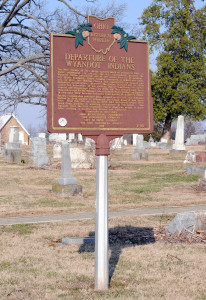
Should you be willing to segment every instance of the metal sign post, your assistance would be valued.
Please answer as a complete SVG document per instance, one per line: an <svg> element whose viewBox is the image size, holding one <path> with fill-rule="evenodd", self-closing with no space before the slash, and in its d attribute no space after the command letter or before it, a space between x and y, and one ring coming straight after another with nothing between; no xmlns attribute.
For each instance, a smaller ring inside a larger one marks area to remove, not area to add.
<svg viewBox="0 0 206 300"><path fill-rule="evenodd" d="M96 204L95 227L96 225L95 232L95 290L107 290L109 283L109 274L108 251L108 155L101 155L97 156L96 179Z"/></svg>

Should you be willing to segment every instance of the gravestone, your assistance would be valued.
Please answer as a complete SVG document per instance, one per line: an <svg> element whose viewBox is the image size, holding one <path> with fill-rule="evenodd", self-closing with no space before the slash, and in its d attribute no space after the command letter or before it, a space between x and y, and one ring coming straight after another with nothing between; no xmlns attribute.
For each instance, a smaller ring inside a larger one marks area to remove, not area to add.
<svg viewBox="0 0 206 300"><path fill-rule="evenodd" d="M153 138L151 134L149 140L150 141L148 141L151 147L153 148L157 146L157 144L155 143Z"/></svg>
<svg viewBox="0 0 206 300"><path fill-rule="evenodd" d="M95 149L95 144L94 140L90 138L86 138L85 141L85 149Z"/></svg>
<svg viewBox="0 0 206 300"><path fill-rule="evenodd" d="M176 234L178 234L182 232L183 231L188 230L192 232L198 230L205 230L206 228L206 211L201 211L203 212L185 212L177 214L173 220L171 222L167 228L167 231L172 234L178 233Z"/></svg>
<svg viewBox="0 0 206 300"><path fill-rule="evenodd" d="M143 159L148 160L148 154L145 149L144 144L144 139L143 135L139 134L137 134L136 141L136 148L132 155L132 159L134 160L138 160Z"/></svg>
<svg viewBox="0 0 206 300"><path fill-rule="evenodd" d="M185 149L184 140L184 116L178 116L177 125L176 133L175 138L175 142L172 147L173 150L182 151L186 150Z"/></svg>
<svg viewBox="0 0 206 300"><path fill-rule="evenodd" d="M58 179L58 184L63 185L77 184L77 179L72 177L71 167L71 163L70 154L69 145L67 141L63 142L62 143L62 159L61 174L61 178Z"/></svg>
<svg viewBox="0 0 206 300"><path fill-rule="evenodd" d="M53 158L56 159L61 159L62 155L61 156L62 150L62 148L60 143L55 143L53 147Z"/></svg>
<svg viewBox="0 0 206 300"><path fill-rule="evenodd" d="M200 134L198 135L191 135L190 138L189 137L186 141L186 145L198 145L201 141L203 144L206 140L206 134Z"/></svg>
<svg viewBox="0 0 206 300"><path fill-rule="evenodd" d="M83 139L82 134L78 133L78 142L81 143L83 142Z"/></svg>
<svg viewBox="0 0 206 300"><path fill-rule="evenodd" d="M32 150L32 154L30 158L29 159L30 164L34 165L36 167L41 167L50 165L50 160L48 156L47 155L46 138L36 137L31 139Z"/></svg>
<svg viewBox="0 0 206 300"><path fill-rule="evenodd" d="M117 149L121 149L122 139L123 138L116 138L112 140L111 143L110 149L114 149L112 150Z"/></svg>
<svg viewBox="0 0 206 300"><path fill-rule="evenodd" d="M153 148L157 147L157 143L156 142L152 142L150 143L152 148Z"/></svg>
<svg viewBox="0 0 206 300"><path fill-rule="evenodd" d="M186 174L194 174L201 173L205 173L206 169L206 167L189 166L187 166L186 169Z"/></svg>
<svg viewBox="0 0 206 300"><path fill-rule="evenodd" d="M206 162L206 153L199 153L196 157L196 162Z"/></svg>
<svg viewBox="0 0 206 300"><path fill-rule="evenodd" d="M10 163L15 163L20 164L21 162L21 156L22 152L20 148L19 135L19 127L17 126L11 126L10 128L9 141L6 145L6 148L4 152L4 156L5 162Z"/></svg>
<svg viewBox="0 0 206 300"><path fill-rule="evenodd" d="M40 133L39 132L38 137L42 138L46 138L46 133Z"/></svg>
<svg viewBox="0 0 206 300"><path fill-rule="evenodd" d="M187 153L186 157L185 158L184 163L192 163L196 161L196 156L194 151L193 150L189 150Z"/></svg>
<svg viewBox="0 0 206 300"><path fill-rule="evenodd" d="M71 165L72 169L81 168L92 169L95 167L96 163L95 154L94 150L90 149L86 149L79 147L70 147L70 151Z"/></svg>
<svg viewBox="0 0 206 300"><path fill-rule="evenodd" d="M204 177L199 179L198 181L198 185L199 187L204 189L205 191L206 187L206 170L205 172Z"/></svg>
<svg viewBox="0 0 206 300"><path fill-rule="evenodd" d="M75 134L73 133L69 133L68 138L69 142L74 142L75 140Z"/></svg>
<svg viewBox="0 0 206 300"><path fill-rule="evenodd" d="M168 140L165 138L161 138L160 143L168 144Z"/></svg>
<svg viewBox="0 0 206 300"><path fill-rule="evenodd" d="M132 144L136 146L137 138L138 134L133 134L132 137L132 142L133 140Z"/></svg>
<svg viewBox="0 0 206 300"><path fill-rule="evenodd" d="M165 149L163 150L170 149L168 150L172 149L172 146L168 144L168 141L169 137L168 139L164 137L163 137L159 140L161 141L157 143L157 146L161 149Z"/></svg>
<svg viewBox="0 0 206 300"><path fill-rule="evenodd" d="M145 149L151 149L152 147L150 142L145 141L144 144Z"/></svg>
<svg viewBox="0 0 206 300"><path fill-rule="evenodd" d="M49 141L51 142L55 142L55 143L59 142L66 141L67 137L66 138L66 133L51 133L49 136Z"/></svg>
<svg viewBox="0 0 206 300"><path fill-rule="evenodd" d="M172 148L172 146L165 142L159 142L158 141L157 146L161 149L167 150L165 149L171 150Z"/></svg>
<svg viewBox="0 0 206 300"><path fill-rule="evenodd" d="M72 176L72 172L70 154L69 144L67 141L63 141L65 142L62 142L62 157L61 172L61 176L62 177L57 180L57 184L53 185L52 188L53 192L62 195L71 195L78 194L82 192L82 186L77 185L77 179Z"/></svg>
<svg viewBox="0 0 206 300"><path fill-rule="evenodd" d="M95 244L95 237L71 237L67 238L62 238L62 244L65 245L77 244L80 245L86 244L93 245Z"/></svg>

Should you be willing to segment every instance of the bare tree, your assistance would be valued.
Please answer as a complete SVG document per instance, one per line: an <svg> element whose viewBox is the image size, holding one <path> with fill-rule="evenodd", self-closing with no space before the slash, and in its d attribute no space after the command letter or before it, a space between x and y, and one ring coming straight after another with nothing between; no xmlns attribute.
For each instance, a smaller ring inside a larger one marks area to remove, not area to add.
<svg viewBox="0 0 206 300"><path fill-rule="evenodd" d="M190 120L185 120L184 127L184 139L190 138L191 135L200 134L204 134L204 131L202 123L203 122ZM176 128L177 126L177 121L175 121L172 123L171 132L171 138L174 139L175 139Z"/></svg>
<svg viewBox="0 0 206 300"><path fill-rule="evenodd" d="M47 89L47 68L49 64L49 46L50 24L52 20L52 15L48 15L44 14L42 5L33 0L17 0L13 1L5 0L0 4L0 51L1 55L0 60L0 79L1 89L0 94L1 110L8 110L8 108L14 108L21 102L39 105L46 105L45 97Z"/></svg>
<svg viewBox="0 0 206 300"><path fill-rule="evenodd" d="M87 14L95 14L101 17L112 16L120 21L126 8L125 4L117 6L113 2L104 9L98 8L94 6L91 11L85 7L85 13L79 12L75 9L65 0L56 0L56 3L61 2L69 9L63 11L59 9L55 9L54 11L49 13L44 6L44 1L40 0L0 0L0 112L7 111L14 111L19 103L26 103L36 105L40 105L46 107L46 97L48 86L48 72L50 53L50 32L63 33L74 28L79 24L84 23ZM86 0L85 2L93 2L95 5L95 0Z"/></svg>
<svg viewBox="0 0 206 300"><path fill-rule="evenodd" d="M204 130L201 122L189 120L188 119L185 123L185 128L184 132L185 136L185 139L190 138L191 135L196 134L203 134L204 132Z"/></svg>

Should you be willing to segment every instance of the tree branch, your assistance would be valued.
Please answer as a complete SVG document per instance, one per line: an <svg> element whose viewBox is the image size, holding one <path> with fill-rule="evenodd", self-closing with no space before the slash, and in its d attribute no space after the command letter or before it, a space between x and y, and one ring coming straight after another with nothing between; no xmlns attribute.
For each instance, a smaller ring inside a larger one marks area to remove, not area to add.
<svg viewBox="0 0 206 300"><path fill-rule="evenodd" d="M51 32L45 25L45 24L38 19L32 15L24 13L18 13L19 16L21 16L29 18L34 20L44 28L46 32L48 32L49 35Z"/></svg>
<svg viewBox="0 0 206 300"><path fill-rule="evenodd" d="M32 41L36 44L43 48L44 50L48 48L46 45L41 44L39 40L38 39L38 38L33 37L21 32L9 30L7 31L3 31L5 32L1 35L3 36L3 34L13 34L17 36L19 35L20 36L23 38L25 38ZM48 40L49 42L49 38L44 37ZM38 37L41 38L41 36Z"/></svg>
<svg viewBox="0 0 206 300"><path fill-rule="evenodd" d="M4 0L0 6L0 11L8 1L9 0Z"/></svg>
<svg viewBox="0 0 206 300"><path fill-rule="evenodd" d="M46 38L44 39L48 40L50 39L46 36L41 34L35 29L31 27L20 24L16 23L18 24L11 24L8 26L13 27L20 27L21 29L25 29L35 33L41 38ZM10 30L6 31L4 31L3 34L10 33ZM15 31L14 33L16 33Z"/></svg>
<svg viewBox="0 0 206 300"><path fill-rule="evenodd" d="M64 0L58 0L58 1L63 3L71 10L77 14L85 18L88 18L86 17L88 16L84 15L73 8Z"/></svg>
<svg viewBox="0 0 206 300"><path fill-rule="evenodd" d="M41 76L37 73L30 67L26 65L23 66L23 67L34 75L41 84L47 89L48 87L48 83L44 80L42 76Z"/></svg>
<svg viewBox="0 0 206 300"><path fill-rule="evenodd" d="M7 16L6 18L0 27L0 37L4 29L13 17L17 14L19 10L23 8L24 6L30 2L30 0L24 0L23 3L21 3L18 7L17 5L19 4L20 0L16 0L15 4L13 4L13 6L10 12Z"/></svg>
<svg viewBox="0 0 206 300"><path fill-rule="evenodd" d="M34 56L33 56L23 59L18 60L14 65L4 70L0 71L0 76L4 75L14 70L19 67L22 67L22 65L28 62L38 59L44 58L48 58L51 56L48 54L39 54ZM1 60L0 63L1 64L2 64Z"/></svg>

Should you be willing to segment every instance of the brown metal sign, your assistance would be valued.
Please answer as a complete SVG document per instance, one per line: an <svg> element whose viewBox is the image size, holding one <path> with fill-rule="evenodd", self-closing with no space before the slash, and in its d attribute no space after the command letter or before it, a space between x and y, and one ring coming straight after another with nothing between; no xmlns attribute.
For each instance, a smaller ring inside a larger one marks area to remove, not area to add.
<svg viewBox="0 0 206 300"><path fill-rule="evenodd" d="M120 136L126 133L148 133L153 131L153 115L149 69L149 55L148 42L135 40L125 32L122 28L115 26L115 22L114 18L99 19L97 16L88 16L88 24L83 24L68 34L51 34L51 59L49 75L49 90L47 99L48 111L48 129L50 132L63 133L81 133L85 136L96 137L102 135L110 137Z"/></svg>

